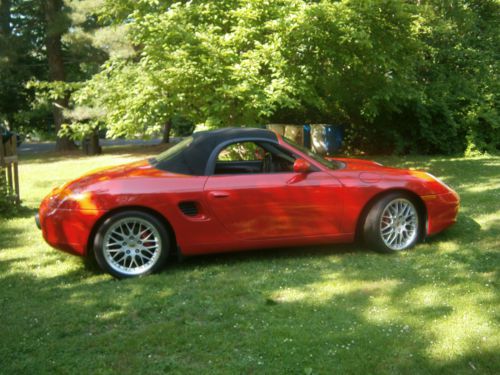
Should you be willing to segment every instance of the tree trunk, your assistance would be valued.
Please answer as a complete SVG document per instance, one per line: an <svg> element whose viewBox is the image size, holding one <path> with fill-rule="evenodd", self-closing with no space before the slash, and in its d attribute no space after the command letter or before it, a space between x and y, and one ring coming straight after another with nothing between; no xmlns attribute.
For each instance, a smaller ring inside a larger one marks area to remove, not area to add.
<svg viewBox="0 0 500 375"><path fill-rule="evenodd" d="M83 150L86 155L100 155L102 152L102 148L99 143L99 133L98 129L94 129L93 133L87 138L85 138L82 144L82 146Z"/></svg>
<svg viewBox="0 0 500 375"><path fill-rule="evenodd" d="M0 0L0 35L5 36L7 37L11 35L11 0Z"/></svg>
<svg viewBox="0 0 500 375"><path fill-rule="evenodd" d="M170 141L170 133L172 125L172 120L169 118L164 125L163 132L162 143L169 143Z"/></svg>
<svg viewBox="0 0 500 375"><path fill-rule="evenodd" d="M62 34L61 19L63 4L63 0L45 0L46 33L45 40L49 69L49 81L65 81L64 64L62 54L62 45L61 40ZM66 95L64 98L56 99L52 104L52 110L56 133L58 133L64 120L63 113L63 109L67 108L69 99ZM72 150L77 148L73 141L65 136L61 138L58 134L56 142L56 150L61 151Z"/></svg>

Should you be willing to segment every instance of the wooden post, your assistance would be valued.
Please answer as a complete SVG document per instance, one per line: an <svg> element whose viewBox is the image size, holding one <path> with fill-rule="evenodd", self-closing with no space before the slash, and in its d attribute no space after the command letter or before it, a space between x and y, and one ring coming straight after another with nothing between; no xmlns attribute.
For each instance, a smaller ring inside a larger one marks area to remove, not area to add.
<svg viewBox="0 0 500 375"><path fill-rule="evenodd" d="M12 170L12 166L9 162L6 167L7 167L7 175L8 187L8 191L11 195L13 192L13 179Z"/></svg>
<svg viewBox="0 0 500 375"><path fill-rule="evenodd" d="M15 137L14 134L11 138L11 142L13 151L13 155L15 156L15 160L14 160L12 165L13 169L14 180L15 202L15 203L19 208L20 204L19 174L18 171L18 163L17 142L17 134Z"/></svg>
<svg viewBox="0 0 500 375"><path fill-rule="evenodd" d="M15 196L15 204L18 205L20 204L20 197L19 178L18 167L17 144L17 140L15 135L13 135L4 143L3 137L0 133L0 165L1 173L6 173L8 188L8 192Z"/></svg>
<svg viewBox="0 0 500 375"><path fill-rule="evenodd" d="M20 189L19 178L18 165L18 161L16 160L14 164L14 174L15 178L14 183L15 183L16 199L16 205L19 207L21 203L20 196Z"/></svg>

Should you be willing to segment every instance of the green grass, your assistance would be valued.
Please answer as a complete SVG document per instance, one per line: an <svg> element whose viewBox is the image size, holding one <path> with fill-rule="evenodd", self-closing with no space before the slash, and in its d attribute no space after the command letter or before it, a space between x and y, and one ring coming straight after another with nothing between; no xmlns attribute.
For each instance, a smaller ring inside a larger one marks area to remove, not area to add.
<svg viewBox="0 0 500 375"><path fill-rule="evenodd" d="M22 194L25 207L19 216L0 222L0 373L171 373L318 374L379 374L500 374L500 289L499 285L500 247L500 156L469 159L437 157L375 158L386 164L425 169L442 178L459 192L463 200L458 224L409 252L387 256L364 250L358 244L264 251L190 258L181 263L170 264L162 273L141 279L118 281L85 266L80 259L52 249L44 242L34 223L33 215L41 199L53 187L94 168L142 158L141 149L115 148L112 153L98 157L64 157L56 155L25 158L20 166Z"/></svg>

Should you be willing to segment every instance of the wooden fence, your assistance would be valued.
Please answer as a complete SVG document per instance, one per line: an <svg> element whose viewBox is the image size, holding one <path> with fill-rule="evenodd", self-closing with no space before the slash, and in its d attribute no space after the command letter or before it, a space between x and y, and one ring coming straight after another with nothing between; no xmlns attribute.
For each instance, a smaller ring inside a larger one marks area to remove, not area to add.
<svg viewBox="0 0 500 375"><path fill-rule="evenodd" d="M7 190L14 198L14 204L20 206L19 174L18 171L18 161L16 137L15 135L12 136L4 142L4 137L0 134L0 173L6 174Z"/></svg>

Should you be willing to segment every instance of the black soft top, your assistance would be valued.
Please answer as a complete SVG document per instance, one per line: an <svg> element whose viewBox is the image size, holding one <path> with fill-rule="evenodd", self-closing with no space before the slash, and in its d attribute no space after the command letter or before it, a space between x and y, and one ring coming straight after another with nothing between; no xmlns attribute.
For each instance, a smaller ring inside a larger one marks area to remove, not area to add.
<svg viewBox="0 0 500 375"><path fill-rule="evenodd" d="M272 131L264 129L252 128L224 128L219 130L197 132L193 134L191 143L181 151L165 158L159 156L157 160L153 159L152 164L159 169L174 173L193 175L204 175L208 174L207 164L215 158L223 147L231 143L245 141L265 141L277 143L278 140L276 134Z"/></svg>

